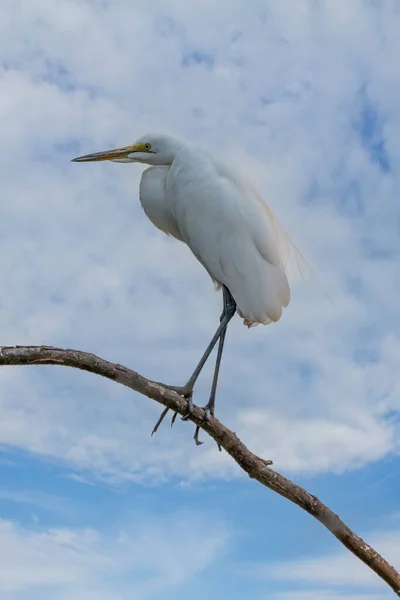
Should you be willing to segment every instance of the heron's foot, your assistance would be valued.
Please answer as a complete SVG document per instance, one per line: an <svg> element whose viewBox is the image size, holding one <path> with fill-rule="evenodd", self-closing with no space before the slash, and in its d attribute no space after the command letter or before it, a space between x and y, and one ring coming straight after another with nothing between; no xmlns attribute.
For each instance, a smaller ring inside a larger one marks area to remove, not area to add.
<svg viewBox="0 0 400 600"><path fill-rule="evenodd" d="M193 411L193 398L192 400L193 392L193 388L187 385L183 386L179 386L167 385L164 384L165 387L172 390L176 392L184 398L187 399L187 410L185 414L180 418L183 420L188 420L189 416ZM173 425L177 416L176 412L173 417L171 422L171 426Z"/></svg>
<svg viewBox="0 0 400 600"><path fill-rule="evenodd" d="M186 412L181 418L181 420L186 421L188 420L193 411L193 401L192 394L190 394L187 398L187 408Z"/></svg>
<svg viewBox="0 0 400 600"><path fill-rule="evenodd" d="M159 384L166 388L176 392L177 393L183 397L187 399L189 399L193 394L193 388L190 387L186 385L184 386L176 386L164 384Z"/></svg>
<svg viewBox="0 0 400 600"><path fill-rule="evenodd" d="M201 426L205 424L210 420L211 416L215 417L214 416L214 402L212 399L210 403L210 401L203 407L204 413L204 415L200 425L197 425L195 430L194 439L196 445L199 446L203 444L203 442L199 440L199 434ZM218 444L219 449L221 449L219 445Z"/></svg>
<svg viewBox="0 0 400 600"><path fill-rule="evenodd" d="M187 400L187 409L186 413L182 416L182 420L187 420L193 410L193 401L192 397L193 393L193 389L187 386L176 386L159 383L164 387L172 390L176 392ZM153 436L157 431L169 410L167 407L162 412L156 424L155 425L151 434ZM171 423L171 428L173 425L178 415L176 411L172 416Z"/></svg>
<svg viewBox="0 0 400 600"><path fill-rule="evenodd" d="M198 435L199 437L200 427L201 426L197 425L195 430L195 434L194 434L193 438L195 442L196 446L199 446L203 444L205 442L200 441Z"/></svg>
<svg viewBox="0 0 400 600"><path fill-rule="evenodd" d="M205 424L209 421L211 417L214 417L214 410L215 404L213 399L212 399L208 401L208 402L203 408L204 412L204 416L201 424Z"/></svg>
<svg viewBox="0 0 400 600"><path fill-rule="evenodd" d="M156 433L158 429L165 417L169 410L169 409L167 406L162 412L153 429L151 435L152 436ZM174 421L174 416L173 419Z"/></svg>

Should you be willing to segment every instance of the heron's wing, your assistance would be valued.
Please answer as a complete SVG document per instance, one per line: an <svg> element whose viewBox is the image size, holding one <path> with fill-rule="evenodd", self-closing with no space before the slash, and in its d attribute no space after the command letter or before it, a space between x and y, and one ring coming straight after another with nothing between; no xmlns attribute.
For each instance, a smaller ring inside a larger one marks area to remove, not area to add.
<svg viewBox="0 0 400 600"><path fill-rule="evenodd" d="M262 207L267 214L268 220L270 224L282 266L289 278L292 279L298 276L302 278L311 271L309 264L294 242L285 230L270 207L253 187L247 184L248 192Z"/></svg>
<svg viewBox="0 0 400 600"><path fill-rule="evenodd" d="M239 311L248 323L277 321L280 317L283 307L289 303L290 291L274 227L274 222L265 206L257 199L246 194L231 177L217 168L214 162L197 154L194 161L186 157L171 168L167 201L170 205L182 238L215 281L228 287L237 302Z"/></svg>

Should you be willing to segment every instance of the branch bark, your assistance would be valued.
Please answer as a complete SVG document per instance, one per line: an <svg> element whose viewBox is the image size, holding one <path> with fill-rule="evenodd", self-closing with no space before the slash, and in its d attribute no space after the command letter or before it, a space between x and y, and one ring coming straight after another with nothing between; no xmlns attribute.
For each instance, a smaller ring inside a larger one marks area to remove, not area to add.
<svg viewBox="0 0 400 600"><path fill-rule="evenodd" d="M318 520L349 550L370 568L389 585L398 597L400 597L400 574L377 552L352 531L343 521L316 497L284 477L269 467L270 461L266 461L253 453L241 442L239 438L216 418L211 418L208 423L202 425L203 410L195 405L190 420L207 432L236 462L250 477L294 503ZM147 379L127 367L109 362L90 353L69 349L63 349L46 346L14 346L12 347L0 347L0 365L40 365L53 364L81 369L108 378L152 399L169 409L182 415L186 413L186 401L180 395L158 383Z"/></svg>

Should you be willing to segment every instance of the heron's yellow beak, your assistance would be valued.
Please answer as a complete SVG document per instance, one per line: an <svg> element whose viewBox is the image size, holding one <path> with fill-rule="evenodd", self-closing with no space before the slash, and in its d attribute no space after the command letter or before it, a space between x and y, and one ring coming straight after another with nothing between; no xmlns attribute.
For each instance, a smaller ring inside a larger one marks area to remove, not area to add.
<svg viewBox="0 0 400 600"><path fill-rule="evenodd" d="M129 146L123 147L85 155L72 159L71 163L72 162L90 162L112 160L116 160L128 158L131 153L138 152L146 152L150 151L145 147L145 144L136 144Z"/></svg>

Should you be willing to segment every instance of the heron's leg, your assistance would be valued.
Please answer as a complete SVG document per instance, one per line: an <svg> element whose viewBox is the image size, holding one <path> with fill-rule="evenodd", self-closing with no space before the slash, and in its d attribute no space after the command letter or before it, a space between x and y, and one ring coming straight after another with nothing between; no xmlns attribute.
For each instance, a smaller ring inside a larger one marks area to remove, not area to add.
<svg viewBox="0 0 400 600"><path fill-rule="evenodd" d="M227 325L219 338L219 343L212 384L209 400L204 408L207 417L214 416L215 400L219 374L223 350L227 329ZM236 304L229 290L224 286L223 290L224 308L223 312L221 316L221 322L226 313L232 312L232 317L236 310Z"/></svg>
<svg viewBox="0 0 400 600"><path fill-rule="evenodd" d="M204 417L203 422L207 422L212 414L214 417L214 411L216 391L219 371L227 328L225 328L220 337L219 342L216 362L215 366L213 379L211 391L208 403L204 408L205 413ZM194 436L194 440L197 445L202 445L202 443L199 439L200 426L197 424Z"/></svg>
<svg viewBox="0 0 400 600"><path fill-rule="evenodd" d="M184 389L192 390L207 360L218 340L219 340L219 343L216 367L214 371L213 385L212 389L216 388L218 377L219 366L221 361L222 353L227 326L234 315L236 311L236 304L232 296L227 288L223 285L223 311L220 318L220 324L217 330L199 362L185 386ZM188 409L187 414L182 417L184 421L191 412L193 402L190 394L188 398Z"/></svg>
<svg viewBox="0 0 400 600"><path fill-rule="evenodd" d="M214 347L223 333L225 338L225 331L228 324L236 312L236 304L228 289L224 285L223 290L223 296L224 302L223 311L220 318L220 324L196 367L184 387L162 384L175 391L188 399L187 413L181 418L185 421L190 414L193 406L192 394L194 386L202 370ZM223 343L220 342L218 350L217 362L218 370L221 359L223 347ZM163 411L162 415L153 431L155 433L167 411ZM214 373L213 388L216 387L218 376ZM173 421L175 420L177 414L174 414ZM214 400L215 398L215 390L214 392ZM206 413L206 421L208 415Z"/></svg>
<svg viewBox="0 0 400 600"><path fill-rule="evenodd" d="M205 414L204 419L204 423L209 420L210 416L214 416L215 400L219 373L227 328L227 324L220 336L217 354L211 390L209 399L207 403L204 407ZM232 317L235 313L236 309L236 304L229 290L224 286L223 290L224 304L224 308L220 320L221 322L228 311L228 315L232 310ZM197 425L194 437L195 445L202 445L198 438L200 427Z"/></svg>

